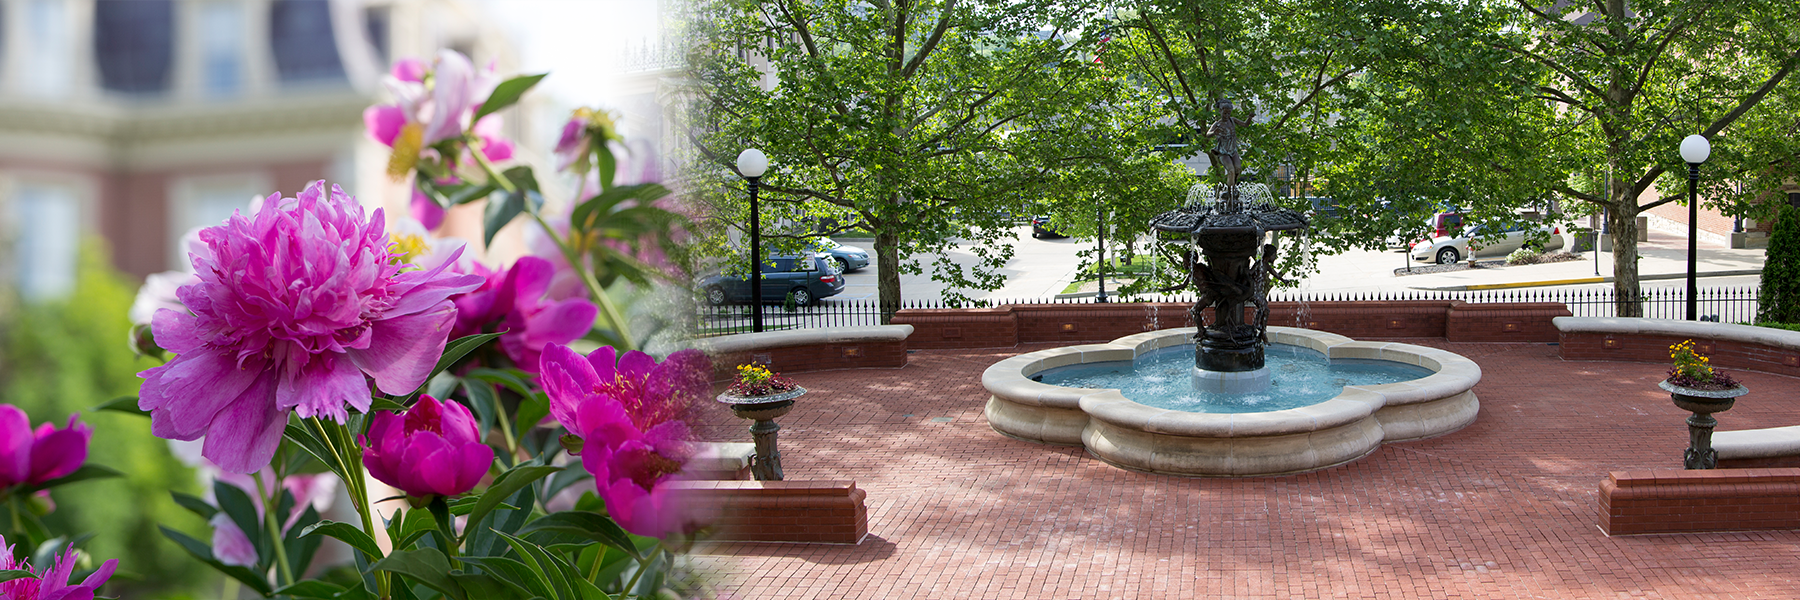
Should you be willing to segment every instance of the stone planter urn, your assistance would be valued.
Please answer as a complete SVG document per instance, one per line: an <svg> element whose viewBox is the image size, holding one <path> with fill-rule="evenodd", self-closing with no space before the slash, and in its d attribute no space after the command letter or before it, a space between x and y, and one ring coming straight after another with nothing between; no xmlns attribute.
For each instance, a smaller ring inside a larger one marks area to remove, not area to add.
<svg viewBox="0 0 1800 600"><path fill-rule="evenodd" d="M777 444L779 426L773 420L788 413L793 406L796 399L806 393L806 389L797 386L792 391L756 396L740 396L728 392L719 395L716 400L730 406L737 417L753 421L749 429L752 434L756 452L752 458L751 471L755 479L767 481L784 479Z"/></svg>
<svg viewBox="0 0 1800 600"><path fill-rule="evenodd" d="M1659 383L1659 387L1670 392L1672 400L1677 407L1694 413L1687 420L1690 431L1690 445L1685 454L1684 467L1691 470L1717 468L1717 454L1711 445L1711 437L1718 421L1710 415L1732 409L1736 398L1747 394L1749 390L1740 384L1734 388L1722 390L1706 390L1677 386L1665 380Z"/></svg>

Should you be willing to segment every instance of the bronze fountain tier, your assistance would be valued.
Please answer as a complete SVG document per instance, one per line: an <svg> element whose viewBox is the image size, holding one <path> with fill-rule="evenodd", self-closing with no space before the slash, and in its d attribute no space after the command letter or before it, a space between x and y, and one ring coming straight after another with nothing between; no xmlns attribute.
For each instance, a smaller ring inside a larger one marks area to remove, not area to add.
<svg viewBox="0 0 1800 600"><path fill-rule="evenodd" d="M1193 193L1187 205L1152 218L1150 225L1162 233L1187 235L1194 249L1187 252L1188 286L1195 288L1200 296L1191 310L1194 323L1202 329L1195 335L1197 344L1195 382L1198 388L1229 392L1251 392L1268 386L1269 378L1264 363L1270 280L1281 278L1275 267L1277 231L1304 230L1309 222L1298 211L1270 204L1262 184L1239 185L1240 168L1235 127L1249 123L1232 117L1230 102L1219 102L1220 118L1209 130L1217 145L1208 155L1225 170L1225 183L1211 188L1210 202L1199 202ZM1215 310L1212 324L1204 323L1202 312L1210 306ZM1246 324L1244 314L1247 303L1255 308L1253 321ZM1251 190L1249 201L1242 197Z"/></svg>

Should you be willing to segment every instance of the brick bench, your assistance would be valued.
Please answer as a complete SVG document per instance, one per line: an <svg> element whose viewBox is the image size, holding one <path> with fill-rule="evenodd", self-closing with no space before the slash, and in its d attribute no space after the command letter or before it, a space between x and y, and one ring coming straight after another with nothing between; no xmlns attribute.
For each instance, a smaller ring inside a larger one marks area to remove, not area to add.
<svg viewBox="0 0 1800 600"><path fill-rule="evenodd" d="M721 381L734 377L736 365L756 362L782 373L853 368L895 368L907 365L907 339L914 332L911 325L863 326L770 331L705 338L695 341L695 347L709 355L714 363L713 380Z"/></svg>
<svg viewBox="0 0 1800 600"><path fill-rule="evenodd" d="M755 444L746 442L701 442L695 444L696 452L683 467L682 474L689 480L751 480L751 458L755 452Z"/></svg>
<svg viewBox="0 0 1800 600"><path fill-rule="evenodd" d="M1712 446L1718 453L1718 467L1723 468L1761 468L1800 467L1800 425L1770 428L1730 431L1718 431L1713 434Z"/></svg>
<svg viewBox="0 0 1800 600"><path fill-rule="evenodd" d="M1609 535L1618 535L1800 528L1800 468L1763 469L1670 470L1613 472L1599 484L1599 527Z"/></svg>
<svg viewBox="0 0 1800 600"><path fill-rule="evenodd" d="M865 490L858 489L853 481L681 481L673 484L683 495L684 501L716 511L712 540L725 541L791 542L858 544L868 533Z"/></svg>

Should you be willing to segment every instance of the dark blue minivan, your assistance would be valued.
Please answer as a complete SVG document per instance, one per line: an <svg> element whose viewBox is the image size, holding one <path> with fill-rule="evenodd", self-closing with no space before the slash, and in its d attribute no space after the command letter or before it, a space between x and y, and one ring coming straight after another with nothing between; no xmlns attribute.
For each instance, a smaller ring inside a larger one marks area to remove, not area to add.
<svg viewBox="0 0 1800 600"><path fill-rule="evenodd" d="M809 255L804 257L786 256L765 258L762 270L762 303L784 303L791 293L794 304L801 306L810 305L818 299L836 295L845 289L844 276L829 268L818 256ZM702 279L699 285L707 302L714 305L751 303L751 287L748 277L744 275L715 275Z"/></svg>

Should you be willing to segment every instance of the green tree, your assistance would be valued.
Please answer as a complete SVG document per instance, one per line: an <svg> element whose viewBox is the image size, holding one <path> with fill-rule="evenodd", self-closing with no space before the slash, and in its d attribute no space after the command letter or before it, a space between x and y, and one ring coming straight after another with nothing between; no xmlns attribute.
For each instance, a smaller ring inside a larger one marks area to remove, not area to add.
<svg viewBox="0 0 1800 600"><path fill-rule="evenodd" d="M899 274L922 272L919 256L933 256L932 276L952 284L948 300L963 300L956 288L994 289L1005 281L997 272L1012 256L1006 240L1029 202L1053 194L1060 168L1096 158L1079 116L1106 102L1100 68L1089 60L1092 44L1077 37L1091 7L1005 0L823 0L719 0L700 7L695 57L699 177L694 189L711 189L712 231L748 230L743 191L732 190L734 156L743 148L760 147L770 157L771 169L764 177L765 229L776 237L812 234L801 225L825 216L873 233L880 303L889 315L900 303ZM979 262L972 272L945 257L947 248L965 241Z"/></svg>
<svg viewBox="0 0 1800 600"><path fill-rule="evenodd" d="M1800 323L1800 209L1782 204L1770 238L1762 271L1758 299L1758 322Z"/></svg>
<svg viewBox="0 0 1800 600"><path fill-rule="evenodd" d="M4 402L21 407L36 422L52 421L61 427L72 413L93 428L87 461L120 470L127 477L80 483L53 493L57 509L45 519L54 531L67 534L94 533L83 548L99 560L119 558L121 574L109 588L130 597L177 590L197 583L204 578L199 564L175 549L156 531L159 522L205 536L206 526L173 503L169 491L198 492L194 472L172 457L166 442L151 435L149 420L140 416L92 409L114 398L136 394L140 381L134 373L155 365L134 356L127 346L128 312L136 290L105 262L108 254L96 240L83 245L75 290L64 300L22 306L5 342L3 362L8 365L7 379L0 383Z"/></svg>
<svg viewBox="0 0 1800 600"><path fill-rule="evenodd" d="M1767 146L1792 146L1779 127L1739 128L1739 122L1758 113L1765 98L1786 94L1795 84L1790 76L1800 63L1800 5L1786 0L1706 2L1604 0L1592 3L1551 3L1517 0L1509 26L1492 38L1494 46L1543 68L1532 83L1536 96L1559 109L1546 127L1578 137L1575 142L1555 149L1562 176L1545 181L1546 187L1569 199L1605 209L1614 250L1614 286L1619 316L1640 316L1636 215L1648 209L1684 198L1686 170L1676 150L1682 137L1697 133L1709 137L1717 149L1703 170L1703 179L1717 179L1719 174L1765 172L1770 168ZM1644 197L1652 189L1661 190L1661 197Z"/></svg>

